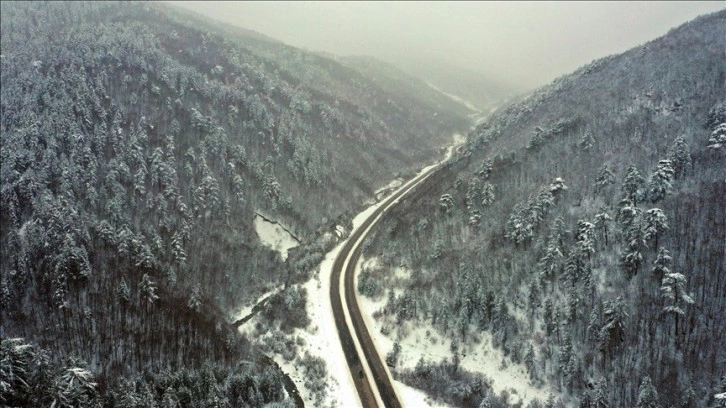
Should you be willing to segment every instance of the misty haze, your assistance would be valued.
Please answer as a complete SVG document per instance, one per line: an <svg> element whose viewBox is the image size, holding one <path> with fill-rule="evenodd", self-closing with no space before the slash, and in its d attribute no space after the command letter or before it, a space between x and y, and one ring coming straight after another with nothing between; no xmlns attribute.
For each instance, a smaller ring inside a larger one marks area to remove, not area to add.
<svg viewBox="0 0 726 408"><path fill-rule="evenodd" d="M635 407L726 408L726 132L726 6L721 2L0 2L0 406L15 407Z"/></svg>

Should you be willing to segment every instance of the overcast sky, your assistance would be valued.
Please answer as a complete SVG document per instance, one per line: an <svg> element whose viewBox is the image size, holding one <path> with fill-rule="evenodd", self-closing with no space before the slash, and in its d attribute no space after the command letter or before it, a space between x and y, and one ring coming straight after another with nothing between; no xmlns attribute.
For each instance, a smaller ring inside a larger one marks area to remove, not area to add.
<svg viewBox="0 0 726 408"><path fill-rule="evenodd" d="M621 52L665 34L668 30L700 15L724 9L724 1L706 2L404 2L271 2L250 1L246 2L174 2L178 5L226 22L260 32L294 46L341 55L370 55L404 67L434 61L460 67L528 88L543 85L557 77L603 56Z"/></svg>

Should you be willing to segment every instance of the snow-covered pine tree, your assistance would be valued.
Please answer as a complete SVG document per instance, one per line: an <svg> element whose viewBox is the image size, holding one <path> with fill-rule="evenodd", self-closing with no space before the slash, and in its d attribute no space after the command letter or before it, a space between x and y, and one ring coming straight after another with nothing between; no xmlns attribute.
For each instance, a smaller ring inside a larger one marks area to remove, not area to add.
<svg viewBox="0 0 726 408"><path fill-rule="evenodd" d="M595 220L594 224L597 231L599 231L603 240L605 246L608 246L608 241L609 225L612 221L612 219L607 213L603 207L595 216Z"/></svg>
<svg viewBox="0 0 726 408"><path fill-rule="evenodd" d="M199 312L202 303L201 298L201 290L199 285L195 285L190 296L190 298L187 305L189 309L195 312Z"/></svg>
<svg viewBox="0 0 726 408"><path fill-rule="evenodd" d="M493 203L495 199L494 187L491 182L486 182L482 185L481 192L481 204L484 206L488 206Z"/></svg>
<svg viewBox="0 0 726 408"><path fill-rule="evenodd" d="M672 192L672 186L671 182L674 176L674 170L670 160L660 160L654 173L651 175L647 185L647 191L650 201L654 203L663 199Z"/></svg>
<svg viewBox="0 0 726 408"><path fill-rule="evenodd" d="M530 312L530 317L533 318L535 311L541 304L540 297L539 284L536 278L529 284L528 299L527 297L528 304L528 308Z"/></svg>
<svg viewBox="0 0 726 408"><path fill-rule="evenodd" d="M535 369L535 354L533 345L529 343L529 346L525 355L524 360L525 366L530 377L530 378L534 378L536 376Z"/></svg>
<svg viewBox="0 0 726 408"><path fill-rule="evenodd" d="M692 166L692 159L690 153L690 147L683 136L679 136L674 142L668 151L667 158L671 161L674 172L674 178L677 179L684 177L687 172Z"/></svg>
<svg viewBox="0 0 726 408"><path fill-rule="evenodd" d="M592 134L589 130L586 130L580 140L578 144L581 150L585 151L589 151L594 145L595 144L595 140Z"/></svg>
<svg viewBox="0 0 726 408"><path fill-rule="evenodd" d="M621 188L623 194L623 198L627 198L636 206L641 194L641 190L645 181L635 165L630 165L626 171Z"/></svg>
<svg viewBox="0 0 726 408"><path fill-rule="evenodd" d="M595 408L608 408L609 404L606 393L607 391L607 380L603 377L598 382L595 387L593 391L592 396L590 407Z"/></svg>
<svg viewBox="0 0 726 408"><path fill-rule="evenodd" d="M676 272L670 272L664 276L661 287L662 297L665 301L665 305L663 309L664 313L669 314L674 316L674 335L676 346L678 348L679 328L679 317L685 315L685 310L686 306L693 304L694 300L686 293L686 278L683 274Z"/></svg>
<svg viewBox="0 0 726 408"><path fill-rule="evenodd" d="M603 308L603 313L604 323L599 333L600 348L606 355L610 355L620 348L625 339L626 330L625 325L625 320L628 315L625 310L625 304L622 298L618 297L615 301L605 301Z"/></svg>
<svg viewBox="0 0 726 408"><path fill-rule="evenodd" d="M643 233L643 238L647 241L654 239L654 250L658 251L658 240L662 233L669 229L667 218L661 209L657 208L652 208L645 213L645 223Z"/></svg>
<svg viewBox="0 0 726 408"><path fill-rule="evenodd" d="M582 254L587 256L589 262L591 254L595 252L595 225L589 222L582 220L578 220L577 225L577 232L576 237L578 249Z"/></svg>
<svg viewBox="0 0 726 408"><path fill-rule="evenodd" d="M472 177L468 182L466 196L466 203L467 209L472 210L478 207L480 199L481 187L481 183L478 177Z"/></svg>
<svg viewBox="0 0 726 408"><path fill-rule="evenodd" d="M642 381L639 388L637 400L635 408L658 408L659 406L657 401L658 399L657 391L653 385L649 376L645 376Z"/></svg>
<svg viewBox="0 0 726 408"><path fill-rule="evenodd" d="M449 213L453 207L454 205L452 196L449 194L444 194L439 198L440 207L443 213Z"/></svg>
<svg viewBox="0 0 726 408"><path fill-rule="evenodd" d="M669 251L664 248L659 248L656 258L653 263L653 266L651 270L658 283L660 283L666 275L670 273L670 267L672 262L672 258Z"/></svg>
<svg viewBox="0 0 726 408"><path fill-rule="evenodd" d="M607 164L603 164L598 170L595 180L595 186L594 190L596 194L602 193L608 186L614 184L616 180L615 175Z"/></svg>

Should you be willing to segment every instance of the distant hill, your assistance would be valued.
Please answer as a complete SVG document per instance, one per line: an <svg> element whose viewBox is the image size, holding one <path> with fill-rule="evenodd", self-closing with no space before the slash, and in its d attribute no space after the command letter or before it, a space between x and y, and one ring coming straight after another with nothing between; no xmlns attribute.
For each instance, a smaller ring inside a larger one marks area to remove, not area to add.
<svg viewBox="0 0 726 408"><path fill-rule="evenodd" d="M415 273L402 285L379 270L372 281L391 291L383 316L411 321L413 325L432 325L469 353L481 347L474 340L482 331L492 335L494 345L507 356L505 364L521 364L528 374L524 385L547 385L554 393L551 403L567 406L650 406L717 407L714 395L726 392L724 300L726 296L726 121L726 11L700 17L671 31L667 35L619 55L605 57L560 78L520 102L499 111L473 131L456 159L393 213L366 253L383 260L390 269L405 265ZM429 392L457 405L477 404L486 397L494 405L507 398L493 398L485 385L449 383L441 372L461 373L451 364L441 364L437 372L425 364L397 374L411 384L429 384Z"/></svg>
<svg viewBox="0 0 726 408"><path fill-rule="evenodd" d="M392 91L395 95L405 96L411 100L420 103L424 103L432 109L438 112L446 112L450 115L460 115L463 109L471 115L478 113L472 108L450 98L442 97L442 92L435 89L423 80L413 76L390 64L372 57L362 56L340 58L340 62L357 70L383 88Z"/></svg>
<svg viewBox="0 0 726 408"><path fill-rule="evenodd" d="M396 65L408 73L422 79L449 94L454 95L472 104L485 113L506 103L512 101L515 96L524 92L529 92L531 89L524 89L515 82L509 82L490 78L479 72L442 61L433 60L419 61L405 61L402 56L402 61L395 61Z"/></svg>
<svg viewBox="0 0 726 408"><path fill-rule="evenodd" d="M35 370L1 371L2 405L51 405L57 388L43 386L42 379L72 383L98 381L98 387L63 397L67 407L99 397L92 390L116 396L111 406L136 393L161 404L163 391L151 397L142 390L168 386L174 394L167 397L195 407L220 398L256 405L284 400L281 376L224 321L232 309L271 288L304 278L333 242L324 235L395 175L409 172L434 159L453 134L469 128L468 110L430 92L420 98L392 77L381 83L337 61L295 49L258 34L212 21L164 4L127 2L2 2L0 31L2 86L0 90L2 211L0 218L2 358ZM252 226L256 211L282 222L305 242L284 264L276 252L263 247ZM294 313L304 309L305 293L294 292L280 315L304 324ZM202 376L218 386L189 390ZM24 390L29 380L46 394ZM143 380L137 378L144 366L150 370Z"/></svg>

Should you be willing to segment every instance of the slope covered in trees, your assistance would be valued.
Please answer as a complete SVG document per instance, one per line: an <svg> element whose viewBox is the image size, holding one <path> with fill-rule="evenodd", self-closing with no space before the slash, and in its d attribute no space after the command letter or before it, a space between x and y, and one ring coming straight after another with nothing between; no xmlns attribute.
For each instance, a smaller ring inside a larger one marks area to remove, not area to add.
<svg viewBox="0 0 726 408"><path fill-rule="evenodd" d="M466 108L448 103L446 111L381 86L357 71L335 62L239 29L228 27L158 3L2 2L1 20L1 152L0 288L1 334L4 339L23 337L25 342L3 344L3 359L12 357L12 350L36 350L27 362L50 351L58 368L73 354L88 365L69 363L68 368L92 372L102 388L124 375L139 373L141 368L198 369L207 361L228 374L215 375L220 384L241 361L260 359L224 320L231 308L248 300L250 295L304 274L323 253L325 243L315 238L334 221L358 205L396 172L412 169L434 156L454 131L467 127ZM284 264L275 252L261 246L252 224L256 210L282 221L308 242ZM14 374L2 370L3 394L7 378ZM255 406L255 390L245 401ZM269 401L280 399L273 389Z"/></svg>
<svg viewBox="0 0 726 408"><path fill-rule="evenodd" d="M461 114L461 104L450 98L441 98L442 94L430 85L417 77L412 76L390 64L371 57L359 56L340 58L341 63L359 71L383 88L395 90L395 94L406 98L411 101L418 101L425 104L437 112L446 112L450 115ZM476 116L481 113L472 111L468 114Z"/></svg>
<svg viewBox="0 0 726 408"><path fill-rule="evenodd" d="M724 145L726 113L726 11L701 17L624 54L604 58L558 79L521 102L502 110L471 132L461 154L413 196L394 210L365 253L377 257L392 269L404 264L413 272L405 282L382 269L366 272L365 293L381 295L392 288L381 314L397 321L431 325L467 350L475 350L479 331L488 331L510 362L525 366L532 386L545 383L558 394L545 404L588 407L659 406L692 407L718 406L713 396L724 391L726 351L722 344L726 334L726 151ZM427 380L433 371L452 368L445 363L442 368L399 372L399 376L413 385L427 384L433 395L449 395L448 402L467 405L499 406L495 399L482 397L479 384Z"/></svg>

